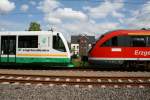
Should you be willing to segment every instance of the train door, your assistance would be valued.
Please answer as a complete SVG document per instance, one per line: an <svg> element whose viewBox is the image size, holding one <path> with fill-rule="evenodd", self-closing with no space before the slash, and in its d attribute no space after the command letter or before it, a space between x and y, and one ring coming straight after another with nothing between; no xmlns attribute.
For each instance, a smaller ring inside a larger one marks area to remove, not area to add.
<svg viewBox="0 0 150 100"><path fill-rule="evenodd" d="M0 55L1 59L1 62L16 62L16 36L1 36L1 57Z"/></svg>

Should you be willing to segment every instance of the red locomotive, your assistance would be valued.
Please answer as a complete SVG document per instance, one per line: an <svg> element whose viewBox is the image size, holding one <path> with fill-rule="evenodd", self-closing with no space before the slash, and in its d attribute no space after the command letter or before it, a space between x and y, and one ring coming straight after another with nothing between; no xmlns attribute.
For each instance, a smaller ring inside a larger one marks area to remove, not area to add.
<svg viewBox="0 0 150 100"><path fill-rule="evenodd" d="M102 66L109 65L113 66L114 65L118 65L133 66L137 66L141 65L150 66L150 30L118 30L110 32L109 32L101 36L96 43L89 52L88 59L90 64L95 64L97 65L102 64Z"/></svg>

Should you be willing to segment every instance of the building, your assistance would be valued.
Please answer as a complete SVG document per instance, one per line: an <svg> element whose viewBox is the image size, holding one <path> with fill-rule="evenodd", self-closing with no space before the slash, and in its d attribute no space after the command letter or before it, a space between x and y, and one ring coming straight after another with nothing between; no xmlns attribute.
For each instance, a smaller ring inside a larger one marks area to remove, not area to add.
<svg viewBox="0 0 150 100"><path fill-rule="evenodd" d="M94 45L95 41L95 36L80 35L76 36L71 36L71 50L72 54L74 54L82 56L84 55L84 56L88 54L89 49L91 49L93 43Z"/></svg>

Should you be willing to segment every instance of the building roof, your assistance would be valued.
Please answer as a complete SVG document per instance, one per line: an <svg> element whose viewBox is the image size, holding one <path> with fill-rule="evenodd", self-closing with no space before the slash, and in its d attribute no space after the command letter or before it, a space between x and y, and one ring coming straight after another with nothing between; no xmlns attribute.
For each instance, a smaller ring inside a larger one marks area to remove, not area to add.
<svg viewBox="0 0 150 100"><path fill-rule="evenodd" d="M80 38L85 37L90 41L88 41L90 44L95 42L95 36L91 36L83 35L76 35L78 36L73 35L72 37L71 35L71 43L75 44L79 44L79 42Z"/></svg>

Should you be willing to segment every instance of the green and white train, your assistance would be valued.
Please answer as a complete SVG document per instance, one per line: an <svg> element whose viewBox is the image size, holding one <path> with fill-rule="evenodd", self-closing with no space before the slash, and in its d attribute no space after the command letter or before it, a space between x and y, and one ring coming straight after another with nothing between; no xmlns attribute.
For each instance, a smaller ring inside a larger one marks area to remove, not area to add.
<svg viewBox="0 0 150 100"><path fill-rule="evenodd" d="M18 31L16 32L0 32L0 63L2 64L6 63L13 64L34 64L42 63L53 65L51 64L62 65L66 65L70 63L71 58L69 49L68 44L61 32L43 31Z"/></svg>

